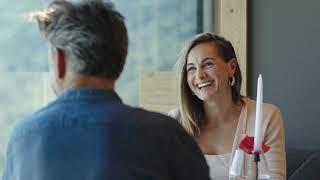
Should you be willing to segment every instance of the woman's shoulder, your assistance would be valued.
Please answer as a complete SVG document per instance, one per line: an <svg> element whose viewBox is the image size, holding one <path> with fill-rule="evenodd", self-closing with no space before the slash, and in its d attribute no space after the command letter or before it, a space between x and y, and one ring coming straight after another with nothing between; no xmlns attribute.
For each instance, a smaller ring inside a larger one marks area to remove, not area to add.
<svg viewBox="0 0 320 180"><path fill-rule="evenodd" d="M173 109L168 112L168 116L169 116L175 119L178 119L180 113L179 112L178 108L175 108Z"/></svg>
<svg viewBox="0 0 320 180"><path fill-rule="evenodd" d="M263 111L266 113L280 112L280 110L276 105L268 103L263 103ZM256 101L250 98L246 97L242 100L244 100L244 102L248 109L250 109L255 110L256 108Z"/></svg>
<svg viewBox="0 0 320 180"><path fill-rule="evenodd" d="M263 103L263 110L264 128L268 128L268 134L272 134L271 131L272 133L275 129L282 128L283 128L283 119L279 108L276 106L272 104L267 103ZM249 98L246 98L245 101L245 105L247 109L247 115L249 123L250 125L251 123L251 128L253 128L254 128L256 113L256 101L253 100ZM255 131L252 129L252 133L253 132Z"/></svg>

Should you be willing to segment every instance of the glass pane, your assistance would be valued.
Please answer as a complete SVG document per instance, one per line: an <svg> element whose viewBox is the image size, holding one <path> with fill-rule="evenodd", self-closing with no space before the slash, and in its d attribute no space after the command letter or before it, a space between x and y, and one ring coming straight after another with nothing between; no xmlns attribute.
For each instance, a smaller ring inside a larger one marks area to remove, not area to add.
<svg viewBox="0 0 320 180"><path fill-rule="evenodd" d="M47 71L47 51L44 46L44 40L39 37L37 26L33 22L27 21L24 15L28 12L41 8L41 4L38 2L29 1L31 2L13 4L12 1L6 0L0 0L0 21L1 26L0 43L0 72L11 72L15 71L24 72L40 72Z"/></svg>
<svg viewBox="0 0 320 180"><path fill-rule="evenodd" d="M128 59L124 71L116 85L116 89L125 103L133 105L138 105L138 95L139 77L142 72L163 71L171 70L177 59L178 54L187 39L196 34L197 26L197 0L137 0L133 1L125 0L114 0L116 7L124 14L128 28L130 42Z"/></svg>

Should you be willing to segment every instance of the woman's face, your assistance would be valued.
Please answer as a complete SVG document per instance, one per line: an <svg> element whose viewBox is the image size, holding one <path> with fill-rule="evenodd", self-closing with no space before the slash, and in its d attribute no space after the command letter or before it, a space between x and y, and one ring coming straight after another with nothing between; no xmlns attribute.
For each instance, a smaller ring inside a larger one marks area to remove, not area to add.
<svg viewBox="0 0 320 180"><path fill-rule="evenodd" d="M199 44L192 48L188 55L187 60L186 68L187 74L187 82L189 87L194 94L200 99L204 101L208 100L213 99L218 95L223 95L230 92L229 78L233 76L235 72L235 68L233 64L235 60L230 60L227 64L219 55L218 50L213 42L208 42Z"/></svg>

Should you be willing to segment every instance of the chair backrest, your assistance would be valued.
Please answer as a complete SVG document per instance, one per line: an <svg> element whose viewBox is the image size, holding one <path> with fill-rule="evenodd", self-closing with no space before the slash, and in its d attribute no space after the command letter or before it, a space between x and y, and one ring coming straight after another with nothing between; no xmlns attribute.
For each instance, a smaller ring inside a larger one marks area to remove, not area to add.
<svg viewBox="0 0 320 180"><path fill-rule="evenodd" d="M174 108L176 104L177 95L176 88L176 82L175 73L171 71L164 71L162 72L145 72L140 75L139 90L139 103L141 107L148 110L160 112L166 114L170 110Z"/></svg>

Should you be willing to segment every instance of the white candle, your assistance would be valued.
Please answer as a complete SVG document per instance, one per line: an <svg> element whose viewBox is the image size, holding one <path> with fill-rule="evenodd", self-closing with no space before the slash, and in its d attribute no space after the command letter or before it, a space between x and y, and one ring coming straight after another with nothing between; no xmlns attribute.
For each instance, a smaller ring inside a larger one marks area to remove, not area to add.
<svg viewBox="0 0 320 180"><path fill-rule="evenodd" d="M254 152L261 152L262 150L262 132L263 114L263 81L260 73L258 80L257 87L257 93L256 112L255 128L254 141Z"/></svg>

